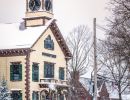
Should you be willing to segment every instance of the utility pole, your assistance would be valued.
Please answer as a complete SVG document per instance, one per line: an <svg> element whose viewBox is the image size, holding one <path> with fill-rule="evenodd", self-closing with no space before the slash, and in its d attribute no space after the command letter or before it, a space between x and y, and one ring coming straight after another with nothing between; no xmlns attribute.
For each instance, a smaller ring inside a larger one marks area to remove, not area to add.
<svg viewBox="0 0 130 100"><path fill-rule="evenodd" d="M96 18L94 18L93 21L93 35L94 49L94 100L97 100L97 59L96 46Z"/></svg>

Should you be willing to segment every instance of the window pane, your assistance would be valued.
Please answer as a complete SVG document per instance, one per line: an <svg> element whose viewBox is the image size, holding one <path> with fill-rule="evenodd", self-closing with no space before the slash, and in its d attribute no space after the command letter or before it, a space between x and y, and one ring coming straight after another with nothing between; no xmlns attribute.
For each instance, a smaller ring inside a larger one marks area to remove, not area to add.
<svg viewBox="0 0 130 100"><path fill-rule="evenodd" d="M12 91L11 96L12 100L22 100L22 93L19 92L21 91Z"/></svg>
<svg viewBox="0 0 130 100"><path fill-rule="evenodd" d="M59 68L59 79L64 80L64 68Z"/></svg>
<svg viewBox="0 0 130 100"><path fill-rule="evenodd" d="M54 44L53 40L51 40L50 34L44 41L44 48L52 50L54 50Z"/></svg>
<svg viewBox="0 0 130 100"><path fill-rule="evenodd" d="M39 66L37 64L33 64L32 69L32 80L38 82L39 78Z"/></svg>
<svg viewBox="0 0 130 100"><path fill-rule="evenodd" d="M38 92L33 91L32 96L32 100L39 100L39 96Z"/></svg>
<svg viewBox="0 0 130 100"><path fill-rule="evenodd" d="M44 63L44 74L45 78L53 78L54 76L54 64L50 63Z"/></svg>
<svg viewBox="0 0 130 100"><path fill-rule="evenodd" d="M14 65L16 64L10 66L10 80L18 80L16 81L20 80L18 81L22 80L22 66L23 65L19 64Z"/></svg>

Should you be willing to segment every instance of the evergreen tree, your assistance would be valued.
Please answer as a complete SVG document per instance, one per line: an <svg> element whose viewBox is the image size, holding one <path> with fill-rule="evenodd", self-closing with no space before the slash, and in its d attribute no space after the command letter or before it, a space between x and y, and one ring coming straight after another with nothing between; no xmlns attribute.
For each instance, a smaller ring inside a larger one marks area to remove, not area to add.
<svg viewBox="0 0 130 100"><path fill-rule="evenodd" d="M0 83L0 100L11 100L10 92L7 87L7 82L4 78L4 76L2 80Z"/></svg>

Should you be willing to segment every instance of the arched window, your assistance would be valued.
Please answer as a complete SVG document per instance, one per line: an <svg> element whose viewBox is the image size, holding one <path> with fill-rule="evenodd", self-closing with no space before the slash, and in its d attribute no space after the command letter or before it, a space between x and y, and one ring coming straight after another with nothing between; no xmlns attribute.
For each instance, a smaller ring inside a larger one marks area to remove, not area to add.
<svg viewBox="0 0 130 100"><path fill-rule="evenodd" d="M51 50L54 50L54 44L53 39L52 41L50 34L44 41L44 48Z"/></svg>
<svg viewBox="0 0 130 100"><path fill-rule="evenodd" d="M47 11L51 11L52 9L52 0L45 0L44 4L45 2L45 10Z"/></svg>

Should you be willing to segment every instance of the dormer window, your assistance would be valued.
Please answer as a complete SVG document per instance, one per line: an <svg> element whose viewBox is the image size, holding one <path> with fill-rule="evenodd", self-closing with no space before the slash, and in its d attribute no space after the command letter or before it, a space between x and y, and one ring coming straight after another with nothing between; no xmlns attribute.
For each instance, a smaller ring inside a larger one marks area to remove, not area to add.
<svg viewBox="0 0 130 100"><path fill-rule="evenodd" d="M54 44L53 39L52 41L50 34L44 41L44 47L45 49L54 50Z"/></svg>

